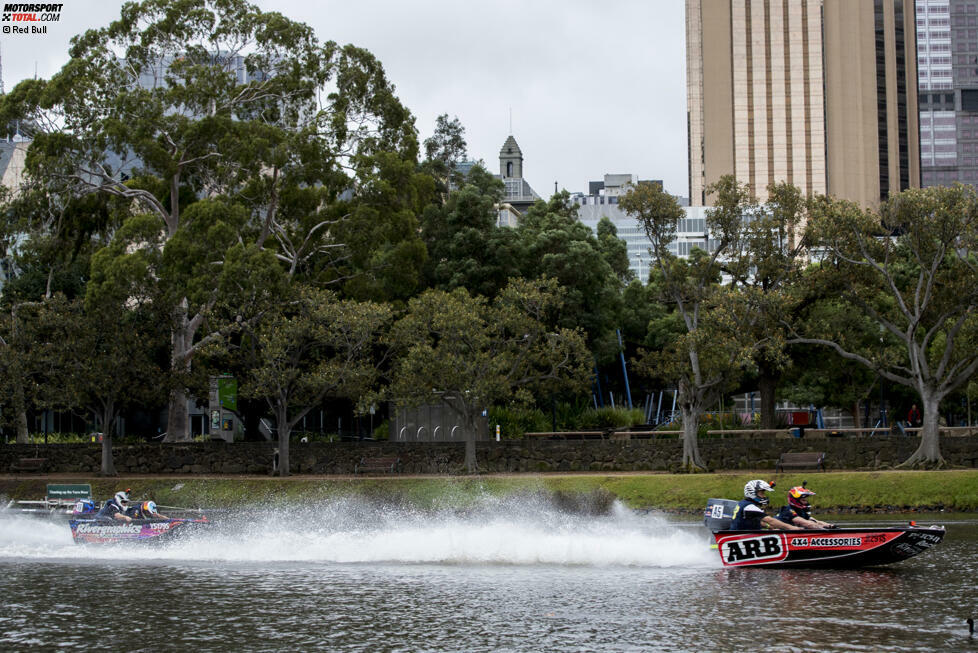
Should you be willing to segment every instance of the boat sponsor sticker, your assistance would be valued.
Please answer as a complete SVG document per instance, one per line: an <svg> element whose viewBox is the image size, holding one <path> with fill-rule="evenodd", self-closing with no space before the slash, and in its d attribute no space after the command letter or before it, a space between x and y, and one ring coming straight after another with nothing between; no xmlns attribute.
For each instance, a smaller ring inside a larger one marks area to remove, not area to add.
<svg viewBox="0 0 978 653"><path fill-rule="evenodd" d="M758 535L739 535L719 538L718 545L722 561L725 566L735 566L770 563L785 559L788 554L788 549L785 534L772 532Z"/></svg>
<svg viewBox="0 0 978 653"><path fill-rule="evenodd" d="M79 524L76 528L76 532L80 534L103 535L137 534L141 532L142 526L138 524Z"/></svg>
<svg viewBox="0 0 978 653"><path fill-rule="evenodd" d="M111 523L87 522L73 525L73 535L76 540L98 543L137 539L142 540L167 533L181 524L181 522L125 523Z"/></svg>
<svg viewBox="0 0 978 653"><path fill-rule="evenodd" d="M901 532L856 532L843 535L829 533L814 535L810 533L801 536L789 535L788 546L790 550L832 550L845 551L873 549L898 537Z"/></svg>

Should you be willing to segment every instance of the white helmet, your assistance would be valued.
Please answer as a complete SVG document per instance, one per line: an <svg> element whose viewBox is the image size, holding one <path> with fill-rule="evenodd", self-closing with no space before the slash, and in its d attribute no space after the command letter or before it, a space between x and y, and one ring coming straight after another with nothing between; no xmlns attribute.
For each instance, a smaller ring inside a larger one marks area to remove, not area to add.
<svg viewBox="0 0 978 653"><path fill-rule="evenodd" d="M766 497L759 497L757 494L758 491L771 491L773 486L762 480L751 480L744 486L744 497L765 506L770 500Z"/></svg>
<svg viewBox="0 0 978 653"><path fill-rule="evenodd" d="M125 491L119 491L114 495L114 499L116 503L123 507L129 504L130 501L128 493Z"/></svg>

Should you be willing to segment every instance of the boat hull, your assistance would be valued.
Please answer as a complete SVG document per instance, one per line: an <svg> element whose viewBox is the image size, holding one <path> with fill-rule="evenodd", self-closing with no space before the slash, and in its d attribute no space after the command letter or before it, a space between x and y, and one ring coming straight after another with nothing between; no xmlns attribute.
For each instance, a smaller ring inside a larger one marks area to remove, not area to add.
<svg viewBox="0 0 978 653"><path fill-rule="evenodd" d="M812 568L849 568L890 564L904 560L924 552L941 542L945 534L944 527L923 527L910 526L886 528L846 528L827 530L771 531L742 531L722 530L714 533L721 560L725 567Z"/></svg>
<svg viewBox="0 0 978 653"><path fill-rule="evenodd" d="M91 544L135 543L152 543L165 542L205 527L210 523L205 519L135 520L128 522L88 519L71 519L69 523L74 543Z"/></svg>

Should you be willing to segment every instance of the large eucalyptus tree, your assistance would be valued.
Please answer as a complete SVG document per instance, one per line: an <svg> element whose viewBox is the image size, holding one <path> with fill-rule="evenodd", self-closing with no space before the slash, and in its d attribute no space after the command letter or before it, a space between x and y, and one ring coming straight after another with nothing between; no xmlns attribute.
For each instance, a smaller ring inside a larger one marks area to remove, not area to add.
<svg viewBox="0 0 978 653"><path fill-rule="evenodd" d="M94 262L96 277L139 294L154 294L156 301L168 302L171 333L170 368L177 377L189 370L195 353L227 325L253 318L265 300L273 300L280 280L312 269L328 282L343 275L321 273L347 256L332 227L348 215L334 207L342 194L372 182L390 158L416 160L417 146L411 114L397 100L380 64L365 50L317 40L311 28L274 12L264 12L242 0L148 0L124 4L119 19L106 27L89 31L72 39L69 62L49 80L22 81L0 104L0 120L17 119L34 133L27 163L28 174L71 192L109 194L129 200L129 214L113 248ZM168 439L188 439L185 387L176 384L169 395ZM195 237L185 233L195 220ZM205 197L210 204L191 211Z"/></svg>
<svg viewBox="0 0 978 653"><path fill-rule="evenodd" d="M795 341L832 347L843 358L864 364L888 380L910 388L919 393L924 413L920 445L904 465L942 465L938 420L940 401L972 379L978 367L978 195L973 187L959 185L907 190L891 196L877 211L865 210L846 201L818 198L810 212L809 239L825 253L820 266L828 281L838 286L840 296L879 325L879 345L861 349L841 334L799 332ZM885 356L894 344L902 350L902 356Z"/></svg>
<svg viewBox="0 0 978 653"><path fill-rule="evenodd" d="M731 289L721 287L721 260L741 236L744 221L742 207L746 200L746 190L729 177L710 188L717 196L717 207L707 213L707 224L712 242L704 248L694 248L688 259L679 258L671 251L679 221L686 215L675 199L656 184L637 184L618 201L621 209L638 220L645 230L654 265L649 285L658 291L658 299L673 310L681 326L660 353L643 355L639 367L664 377L676 383L683 424L683 467L689 470L705 469L705 464L699 452L697 434L701 414L715 401L734 375L751 360L752 350L758 343L749 337L750 327L756 317L748 298L734 296Z"/></svg>

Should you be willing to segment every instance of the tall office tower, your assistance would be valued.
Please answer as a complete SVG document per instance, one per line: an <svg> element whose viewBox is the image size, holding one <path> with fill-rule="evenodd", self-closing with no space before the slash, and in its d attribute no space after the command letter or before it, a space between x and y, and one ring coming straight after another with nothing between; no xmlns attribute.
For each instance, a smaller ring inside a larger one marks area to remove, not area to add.
<svg viewBox="0 0 978 653"><path fill-rule="evenodd" d="M956 181L978 185L978 9L974 0L967 2L960 0L917 0L916 13L919 77L922 186L948 185Z"/></svg>
<svg viewBox="0 0 978 653"><path fill-rule="evenodd" d="M763 202L768 184L787 180L806 193L826 193L867 206L876 205L892 191L919 186L920 172L918 129L914 0L686 0L687 75L690 199L692 205L710 205L705 189L723 175L734 174L738 180L749 185Z"/></svg>

